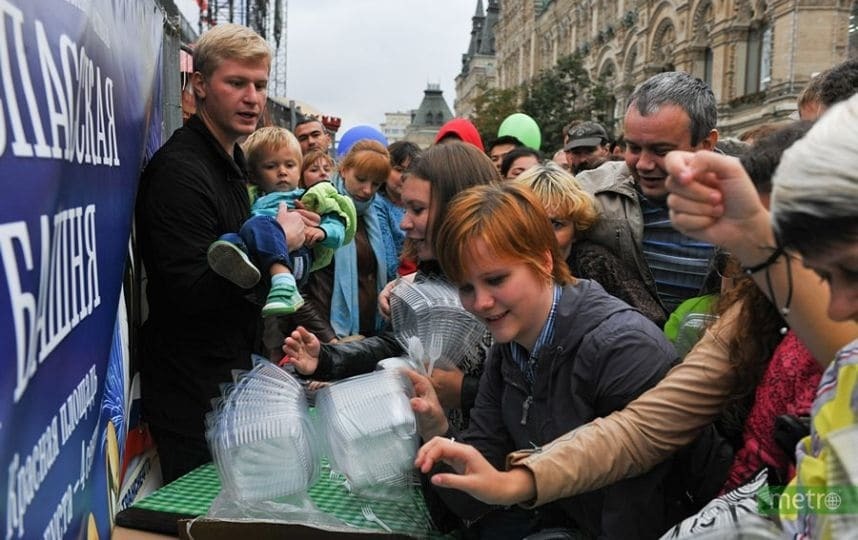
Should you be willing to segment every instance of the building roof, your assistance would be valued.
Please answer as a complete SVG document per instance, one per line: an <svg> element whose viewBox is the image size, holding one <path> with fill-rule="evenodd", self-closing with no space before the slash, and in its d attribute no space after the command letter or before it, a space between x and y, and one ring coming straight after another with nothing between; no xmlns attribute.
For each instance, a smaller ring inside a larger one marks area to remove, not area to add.
<svg viewBox="0 0 858 540"><path fill-rule="evenodd" d="M478 53L481 46L481 41L483 34L483 29L485 18L482 0L478 0L474 16L472 18L472 22L471 41L470 39L468 54L471 55Z"/></svg>
<svg viewBox="0 0 858 540"><path fill-rule="evenodd" d="M495 55L495 33L494 29L499 17L500 8L498 0L489 0L484 23L483 22L482 35L478 54L487 55Z"/></svg>
<svg viewBox="0 0 858 540"><path fill-rule="evenodd" d="M462 55L462 69L461 73L463 76L467 74L470 68L471 59L476 55L491 56L495 55L495 30L496 24L499 18L500 8L500 4L499 0L488 0L488 7L484 10L482 0L477 0L477 4L475 14L472 18L472 23L471 36L468 51Z"/></svg>
<svg viewBox="0 0 858 540"><path fill-rule="evenodd" d="M454 117L451 111L443 96L443 92L440 88L440 84L433 84L429 83L424 91L424 96L418 108L412 112L411 126L420 127L440 126Z"/></svg>

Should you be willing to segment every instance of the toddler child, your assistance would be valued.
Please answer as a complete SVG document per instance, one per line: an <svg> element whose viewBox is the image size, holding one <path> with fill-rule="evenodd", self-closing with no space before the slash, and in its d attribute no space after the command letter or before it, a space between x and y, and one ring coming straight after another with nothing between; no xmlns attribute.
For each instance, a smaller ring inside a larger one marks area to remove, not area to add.
<svg viewBox="0 0 858 540"><path fill-rule="evenodd" d="M311 150L304 156L303 163L301 170L301 188L308 189L321 182L328 181L332 178L335 168L335 163L332 157L326 153L320 150Z"/></svg>
<svg viewBox="0 0 858 540"><path fill-rule="evenodd" d="M299 187L302 156L299 143L292 133L281 127L264 127L251 134L243 145L250 179L251 215L238 233L229 233L212 243L208 250L208 262L215 272L244 288L254 287L260 278L260 269L270 274L270 289L261 314L265 317L294 313L304 302L298 290L296 278L301 279L310 272L327 265L332 259L334 250L351 241L356 229L356 212L353 202L347 197L339 194L330 182L320 181L305 190ZM281 203L293 210L299 200L301 207L317 213L321 216L320 226L306 228L304 247L289 250L282 229L275 219Z"/></svg>

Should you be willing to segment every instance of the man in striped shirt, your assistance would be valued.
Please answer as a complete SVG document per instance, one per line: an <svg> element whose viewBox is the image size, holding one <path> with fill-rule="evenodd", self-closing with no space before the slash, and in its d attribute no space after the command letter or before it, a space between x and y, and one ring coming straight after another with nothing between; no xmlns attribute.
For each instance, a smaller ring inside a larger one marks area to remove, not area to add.
<svg viewBox="0 0 858 540"><path fill-rule="evenodd" d="M666 72L655 75L640 85L630 97L624 123L624 136L626 141L625 164L609 162L594 170L581 173L578 177L584 187L594 193L600 208L600 221L588 235L590 239L604 244L639 272L669 314L685 299L699 295L708 275L714 247L692 239L673 229L666 204L667 193L664 157L671 150L713 150L718 139L716 102L710 87L701 80L683 72Z"/></svg>

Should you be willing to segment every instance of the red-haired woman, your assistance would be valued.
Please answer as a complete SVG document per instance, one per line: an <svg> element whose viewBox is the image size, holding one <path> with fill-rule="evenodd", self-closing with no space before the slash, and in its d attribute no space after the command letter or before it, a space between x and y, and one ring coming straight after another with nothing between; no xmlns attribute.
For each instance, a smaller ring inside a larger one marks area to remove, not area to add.
<svg viewBox="0 0 858 540"><path fill-rule="evenodd" d="M472 187L452 201L434 240L437 258L446 276L459 287L463 306L486 323L495 341L488 357L467 430L457 434L449 425L427 378L411 373L418 395L412 402L424 441L442 435L429 444L449 444L449 436L473 446L495 467L503 467L506 454L515 449L543 445L581 425L619 409L661 379L677 356L659 328L630 306L606 293L597 282L572 277L558 250L552 226L540 202L524 187L509 184ZM667 525L661 489L668 463L646 474L591 493L563 499L540 509L538 514L519 509L493 514L496 523L483 523L483 535L519 537L550 526L574 529L588 535L612 538L656 537ZM493 509L462 492L442 489L438 492L451 510L466 519L475 519ZM428 473L435 463L418 459L422 472ZM433 478L433 483L443 487L444 474Z"/></svg>

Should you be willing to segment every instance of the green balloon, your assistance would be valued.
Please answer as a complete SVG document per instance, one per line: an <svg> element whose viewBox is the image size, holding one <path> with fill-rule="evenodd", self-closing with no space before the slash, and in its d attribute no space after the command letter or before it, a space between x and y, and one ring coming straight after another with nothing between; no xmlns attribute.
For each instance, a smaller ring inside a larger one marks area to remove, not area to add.
<svg viewBox="0 0 858 540"><path fill-rule="evenodd" d="M504 119L499 128L498 133L498 137L505 136L511 136L515 137L525 145L535 150L539 150L541 145L541 134L540 129L535 120L527 114L521 113L514 113Z"/></svg>

